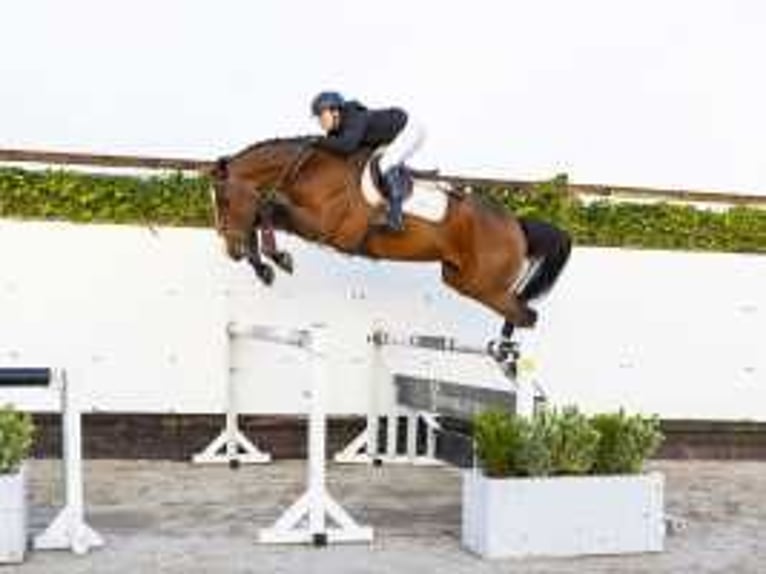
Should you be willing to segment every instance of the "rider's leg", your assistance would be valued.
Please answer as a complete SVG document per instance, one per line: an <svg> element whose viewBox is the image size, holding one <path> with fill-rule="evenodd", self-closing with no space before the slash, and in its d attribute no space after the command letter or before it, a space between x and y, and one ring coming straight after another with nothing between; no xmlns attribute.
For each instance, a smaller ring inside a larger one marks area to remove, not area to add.
<svg viewBox="0 0 766 574"><path fill-rule="evenodd" d="M415 154L422 145L425 138L425 132L419 123L409 117L404 128L385 150L380 160L379 165L384 178L389 189L389 227L393 230L400 230L403 226L402 204L404 199L406 182L403 167L404 163Z"/></svg>
<svg viewBox="0 0 766 574"><path fill-rule="evenodd" d="M406 191L406 183L404 171L400 166L395 166L385 171L383 175L388 192L388 218L387 225L390 231L400 231L404 228L403 205L404 198Z"/></svg>

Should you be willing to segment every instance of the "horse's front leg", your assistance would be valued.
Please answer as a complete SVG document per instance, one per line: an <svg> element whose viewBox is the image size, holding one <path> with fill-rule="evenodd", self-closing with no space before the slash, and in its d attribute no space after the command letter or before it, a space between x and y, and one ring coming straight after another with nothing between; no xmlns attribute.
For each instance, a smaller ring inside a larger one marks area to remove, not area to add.
<svg viewBox="0 0 766 574"><path fill-rule="evenodd" d="M257 277L267 286L271 286L274 280L275 276L273 268L262 260L259 247L258 230L256 225L251 230L248 240L248 261L252 267Z"/></svg>
<svg viewBox="0 0 766 574"><path fill-rule="evenodd" d="M279 268L288 273L292 273L294 268L291 253L278 249L275 232L275 217L279 215L280 205L275 198L271 198L261 209L260 218L261 223L260 227L261 253L266 257L273 261Z"/></svg>
<svg viewBox="0 0 766 574"><path fill-rule="evenodd" d="M268 224L261 227L261 253L275 263L279 268L288 273L292 274L294 269L292 255L288 252L283 250L279 250L277 246L276 239L275 230L273 226Z"/></svg>

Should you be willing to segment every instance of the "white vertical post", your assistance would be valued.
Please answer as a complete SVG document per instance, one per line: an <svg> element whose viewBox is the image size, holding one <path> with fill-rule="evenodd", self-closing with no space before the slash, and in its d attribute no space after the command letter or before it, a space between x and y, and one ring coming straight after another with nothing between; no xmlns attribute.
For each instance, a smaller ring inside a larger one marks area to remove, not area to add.
<svg viewBox="0 0 766 574"><path fill-rule="evenodd" d="M57 371L51 384L59 383L60 387L64 477L65 485L65 506L43 533L35 538L34 545L36 549L69 549L78 554L85 554L90 548L102 546L104 542L100 535L86 524L84 514L84 489L82 465L82 442L81 413L75 396L67 381L66 371Z"/></svg>
<svg viewBox="0 0 766 574"><path fill-rule="evenodd" d="M517 372L515 380L516 386L516 414L530 418L535 414L535 404L536 386L533 377L533 366L530 360L521 359L517 365Z"/></svg>
<svg viewBox="0 0 766 574"><path fill-rule="evenodd" d="M226 458L230 461L236 460L239 450L237 445L238 421L239 413L237 407L238 404L234 379L234 367L229 365L228 373L226 402L225 427L224 432L226 436L225 454Z"/></svg>
<svg viewBox="0 0 766 574"><path fill-rule="evenodd" d="M415 413L409 413L407 416L407 432L406 436L407 450L407 457L414 460L417 456L418 431L419 427L419 416Z"/></svg>
<svg viewBox="0 0 766 574"><path fill-rule="evenodd" d="M65 494L67 503L77 516L84 516L83 491L84 487L81 456L82 450L82 440L81 417L80 411L75 409L71 403L73 399L65 372L60 372L61 379L63 451L65 470Z"/></svg>
<svg viewBox="0 0 766 574"><path fill-rule="evenodd" d="M320 328L315 328L312 333L312 342L311 357L313 376L311 386L309 390L310 398L308 429L309 433L308 454L309 473L308 480L308 490L310 494L309 526L312 537L322 536L325 532L325 511L324 502L326 478L325 474L326 420L324 412L324 390L326 374L326 345L324 329Z"/></svg>
<svg viewBox="0 0 766 574"><path fill-rule="evenodd" d="M370 390L370 410L368 414L368 427L367 431L368 439L367 451L369 459L374 463L379 462L381 456L385 456L388 452L381 455L379 442L380 432L381 415L385 414L384 420L388 421L388 415L391 412L381 413L381 403L384 403L381 396L384 389L388 389L391 385L390 377L385 367L380 346L375 344L369 345L371 355L370 360L372 388Z"/></svg>
<svg viewBox="0 0 766 574"><path fill-rule="evenodd" d="M428 428L426 435L426 449L425 456L427 460L431 460L435 459L436 455L436 436L432 429Z"/></svg>

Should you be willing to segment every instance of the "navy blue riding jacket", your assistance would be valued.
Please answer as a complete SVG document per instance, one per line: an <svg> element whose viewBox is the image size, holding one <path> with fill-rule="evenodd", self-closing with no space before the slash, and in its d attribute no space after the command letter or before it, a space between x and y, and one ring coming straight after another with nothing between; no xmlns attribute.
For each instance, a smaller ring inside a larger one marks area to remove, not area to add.
<svg viewBox="0 0 766 574"><path fill-rule="evenodd" d="M316 142L317 147L343 155L350 155L364 147L377 147L381 145L390 143L401 131L407 123L407 113L399 108L391 108L375 110L369 110L357 101L351 101L344 104L340 111L340 120L338 128Z"/></svg>

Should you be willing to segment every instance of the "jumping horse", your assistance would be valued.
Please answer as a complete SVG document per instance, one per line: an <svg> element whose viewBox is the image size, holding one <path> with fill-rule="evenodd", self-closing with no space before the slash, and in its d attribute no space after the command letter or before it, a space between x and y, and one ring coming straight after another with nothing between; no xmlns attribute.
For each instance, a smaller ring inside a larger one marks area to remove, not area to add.
<svg viewBox="0 0 766 574"><path fill-rule="evenodd" d="M515 327L534 327L538 314L528 304L547 292L554 285L572 250L570 237L565 231L545 222L514 217L510 212L477 194L451 188L444 217L438 223L407 213L403 232L388 233L377 225L381 218L380 207L373 207L364 197L361 187L362 173L374 150L364 150L348 159L314 147L314 137L260 141L232 156L220 158L210 171L216 230L225 242L227 253L234 260L248 260L261 280L268 285L274 280L274 271L262 255L287 272L293 271L291 255L277 248L273 233L275 228L333 248L343 253L377 259L420 262L440 261L443 281L457 292L495 311L503 320L500 339L492 344L493 353L500 362L516 352L511 337ZM533 269L520 290L513 290L528 268ZM528 260L537 261L537 265L527 266Z"/></svg>

